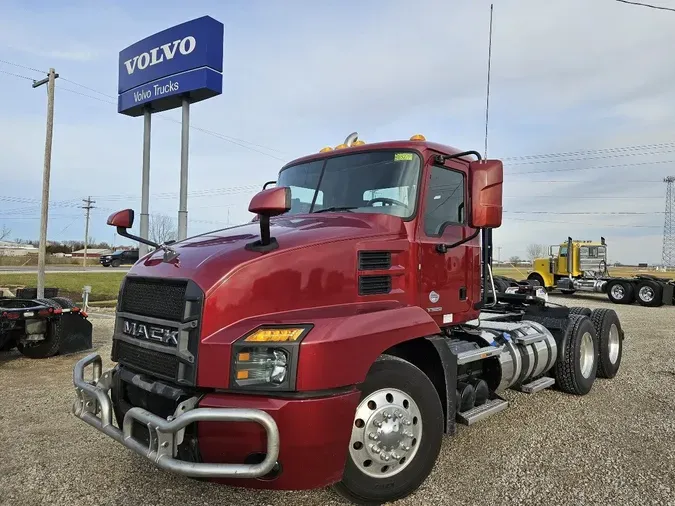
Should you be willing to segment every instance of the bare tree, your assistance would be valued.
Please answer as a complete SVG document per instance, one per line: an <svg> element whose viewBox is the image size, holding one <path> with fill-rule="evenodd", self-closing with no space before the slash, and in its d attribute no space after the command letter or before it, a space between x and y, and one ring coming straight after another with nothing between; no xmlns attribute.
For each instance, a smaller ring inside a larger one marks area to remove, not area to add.
<svg viewBox="0 0 675 506"><path fill-rule="evenodd" d="M11 233L11 229L7 228L5 224L4 226L3 224L2 229L0 232L0 240L3 240L8 237Z"/></svg>
<svg viewBox="0 0 675 506"><path fill-rule="evenodd" d="M509 258L509 262L514 265L515 265L519 264L521 260L519 256L512 256Z"/></svg>
<svg viewBox="0 0 675 506"><path fill-rule="evenodd" d="M177 231L172 219L165 215L155 214L150 217L149 230L151 240L159 244L163 243L170 240L175 240L177 236Z"/></svg>
<svg viewBox="0 0 675 506"><path fill-rule="evenodd" d="M528 258L532 261L537 258L540 258L546 256L546 251L547 249L545 245L541 244L532 243L527 246L526 251Z"/></svg>

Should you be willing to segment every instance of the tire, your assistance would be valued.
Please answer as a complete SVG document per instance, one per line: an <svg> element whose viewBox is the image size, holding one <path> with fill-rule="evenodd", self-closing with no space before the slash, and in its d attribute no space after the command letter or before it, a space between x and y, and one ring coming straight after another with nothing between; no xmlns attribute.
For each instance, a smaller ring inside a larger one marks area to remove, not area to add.
<svg viewBox="0 0 675 506"><path fill-rule="evenodd" d="M645 279L640 282L637 286L636 293L636 298L639 304L646 307L658 307L662 305L662 294L663 296L662 286L656 281Z"/></svg>
<svg viewBox="0 0 675 506"><path fill-rule="evenodd" d="M536 273L533 273L528 276L528 281L535 282L539 285L538 286L546 288L545 285L544 281L542 276Z"/></svg>
<svg viewBox="0 0 675 506"><path fill-rule="evenodd" d="M116 268L121 266L121 261L116 259L111 262L112 267Z"/></svg>
<svg viewBox="0 0 675 506"><path fill-rule="evenodd" d="M612 280L606 286L606 290L608 298L611 302L618 304L630 304L634 302L635 298L635 291L632 284L628 282L619 280Z"/></svg>
<svg viewBox="0 0 675 506"><path fill-rule="evenodd" d="M75 305L71 299L63 297L53 297L51 300L57 303L58 303L61 308L66 309L75 307Z"/></svg>
<svg viewBox="0 0 675 506"><path fill-rule="evenodd" d="M19 341L17 343L17 348L20 353L28 358L36 359L47 358L53 356L58 352L62 338L62 328L60 318L55 318L49 323L47 329L47 337L42 341L36 344L24 344ZM56 309L61 307L58 303L53 300L45 299L35 299Z"/></svg>
<svg viewBox="0 0 675 506"><path fill-rule="evenodd" d="M432 470L440 450L444 428L444 414L439 396L432 382L421 370L409 362L393 356L384 355L373 364L361 389L361 401L356 411L349 451L342 480L332 487L340 496L356 504L378 505L404 498L414 492L426 479ZM367 437L371 433L375 434L378 430L375 423L391 424L398 420L403 421L399 426L414 438L395 432L387 433L388 439L375 441ZM396 467L373 453L371 447L386 445L385 456L390 459L399 458ZM395 412L388 411L385 406L396 406ZM390 418L383 417L385 411Z"/></svg>
<svg viewBox="0 0 675 506"><path fill-rule="evenodd" d="M592 313L591 309L590 308L582 307L571 307L570 306L569 311L571 315L584 315L590 317L591 317Z"/></svg>
<svg viewBox="0 0 675 506"><path fill-rule="evenodd" d="M571 295L575 293L577 291L575 290L561 289L561 292L566 295Z"/></svg>
<svg viewBox="0 0 675 506"><path fill-rule="evenodd" d="M104 264L102 264L102 266L108 268L106 267L110 267L110 264L106 263Z"/></svg>
<svg viewBox="0 0 675 506"><path fill-rule="evenodd" d="M498 293L505 293L506 291L510 286L510 285L507 281L502 278L499 278L494 280L495 288L496 289Z"/></svg>
<svg viewBox="0 0 675 506"><path fill-rule="evenodd" d="M554 375L557 387L565 393L576 395L585 395L590 391L597 374L598 360L598 337L594 326L590 318L584 315L570 315L568 324L558 343L558 357L554 369Z"/></svg>
<svg viewBox="0 0 675 506"><path fill-rule="evenodd" d="M599 356L597 376L601 378L614 378L619 369L622 357L622 353L624 334L618 316L614 310L606 308L593 310L590 318L596 330L599 342Z"/></svg>

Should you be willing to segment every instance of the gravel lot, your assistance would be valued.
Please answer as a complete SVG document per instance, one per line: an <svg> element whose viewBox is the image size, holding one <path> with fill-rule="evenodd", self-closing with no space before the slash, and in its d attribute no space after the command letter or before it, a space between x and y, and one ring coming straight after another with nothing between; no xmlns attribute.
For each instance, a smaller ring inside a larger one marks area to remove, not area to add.
<svg viewBox="0 0 675 506"><path fill-rule="evenodd" d="M468 505L519 504L675 505L675 307L652 308L613 306L596 296L563 300L570 305L607 306L618 311L626 333L622 368L614 380L598 380L587 397L573 397L551 389L530 396L508 391L511 408L470 428L461 426L455 438L446 437L435 470L418 493L399 504ZM341 503L328 491L277 493L235 489L189 480L162 472L69 414L74 395L71 379L71 367L79 355L33 362L14 353L0 355L0 505L162 505L321 505ZM95 346L109 366L111 318L94 317Z"/></svg>

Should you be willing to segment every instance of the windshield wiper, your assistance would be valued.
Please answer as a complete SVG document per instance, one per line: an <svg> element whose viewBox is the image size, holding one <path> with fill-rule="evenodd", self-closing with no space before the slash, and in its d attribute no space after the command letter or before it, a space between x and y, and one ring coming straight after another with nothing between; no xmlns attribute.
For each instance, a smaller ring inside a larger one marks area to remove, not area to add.
<svg viewBox="0 0 675 506"><path fill-rule="evenodd" d="M355 206L338 206L334 207L330 207L321 209L317 211L313 211L313 213L331 212L336 211L347 211L352 212L353 209L357 209L359 207Z"/></svg>

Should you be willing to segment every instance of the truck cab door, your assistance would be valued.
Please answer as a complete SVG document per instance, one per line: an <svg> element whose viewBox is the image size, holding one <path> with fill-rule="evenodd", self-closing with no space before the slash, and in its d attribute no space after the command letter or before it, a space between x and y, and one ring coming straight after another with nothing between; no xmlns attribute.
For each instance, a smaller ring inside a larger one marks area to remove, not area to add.
<svg viewBox="0 0 675 506"><path fill-rule="evenodd" d="M480 259L479 236L466 243L443 251L442 245L448 245L458 242L472 234L473 230L467 227L468 187L466 166L455 160L451 160L442 165L432 165L426 175L426 184L423 191L417 227L419 287L418 299L420 306L428 312L440 326L475 318L471 302L476 296L476 290L480 295Z"/></svg>

